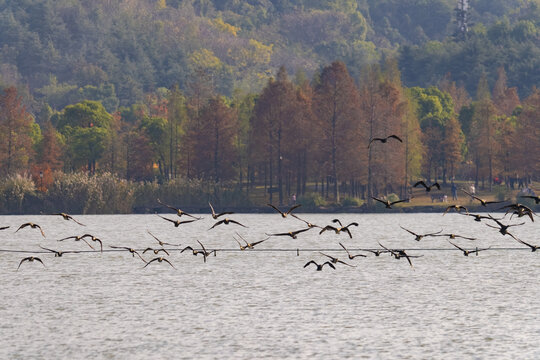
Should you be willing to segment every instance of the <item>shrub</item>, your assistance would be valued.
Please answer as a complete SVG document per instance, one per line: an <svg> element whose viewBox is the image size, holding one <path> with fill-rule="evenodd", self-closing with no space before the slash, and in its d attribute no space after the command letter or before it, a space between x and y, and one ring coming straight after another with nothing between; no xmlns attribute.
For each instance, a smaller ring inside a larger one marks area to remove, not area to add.
<svg viewBox="0 0 540 360"><path fill-rule="evenodd" d="M307 193L309 194L302 195L298 197L297 202L301 204L302 204L303 207L308 208L315 208L320 207L328 205L327 204L326 200L318 193Z"/></svg>
<svg viewBox="0 0 540 360"><path fill-rule="evenodd" d="M362 205L363 201L362 199L351 197L346 197L341 201L341 205L345 207L357 207Z"/></svg>
<svg viewBox="0 0 540 360"><path fill-rule="evenodd" d="M23 209L23 201L30 196L35 196L36 189L34 183L29 175L23 175L18 174L14 175L11 175L4 179L0 184L0 197L3 201L1 203L1 211L5 213L13 213L15 212L20 213Z"/></svg>

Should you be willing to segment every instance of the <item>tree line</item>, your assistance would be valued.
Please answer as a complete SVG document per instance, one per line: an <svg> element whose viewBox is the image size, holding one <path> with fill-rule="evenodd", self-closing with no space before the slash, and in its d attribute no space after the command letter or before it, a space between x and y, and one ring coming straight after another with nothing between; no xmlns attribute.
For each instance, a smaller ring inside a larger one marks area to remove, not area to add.
<svg viewBox="0 0 540 360"><path fill-rule="evenodd" d="M402 84L397 61L388 59L383 65L366 65L358 78L353 78L344 62L336 61L324 67L310 79L302 71L290 76L282 66L259 93L235 92L230 98L219 94L212 79L202 74L190 84L190 97L174 85L170 90L146 94L144 101L109 113L100 102L87 100L68 105L58 112L46 107L38 124L15 87L4 88L0 97L0 178L25 173L30 174L39 190L45 192L62 173L86 172L89 176L106 172L131 181L165 183L178 178L199 179L218 188L233 185L248 197L257 187L264 188L267 201L285 203L291 194L317 193L335 203L340 203L343 197L370 199L374 196L394 194L405 197L410 184L418 179L437 180L443 183L457 179L474 181L478 185L491 188L498 178L510 183L516 178L537 179L539 174L540 118L540 90L533 88L530 96L520 99L518 88L508 87L505 69L500 67L495 85L491 89L485 75L481 77L473 100L464 87L458 85L448 77L431 87L407 87ZM374 143L369 146L371 138L397 135L403 142Z"/></svg>

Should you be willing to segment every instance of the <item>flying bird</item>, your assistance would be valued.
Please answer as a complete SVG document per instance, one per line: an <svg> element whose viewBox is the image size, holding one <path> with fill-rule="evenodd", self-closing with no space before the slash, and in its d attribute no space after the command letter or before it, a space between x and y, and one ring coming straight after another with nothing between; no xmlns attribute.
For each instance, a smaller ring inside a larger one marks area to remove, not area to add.
<svg viewBox="0 0 540 360"><path fill-rule="evenodd" d="M287 215L291 214L292 211L301 206L301 204L298 204L291 207L288 211L284 212L279 209L275 206L271 204L268 204L266 205L271 207L279 213L280 213L283 218L286 218L287 216Z"/></svg>
<svg viewBox="0 0 540 360"><path fill-rule="evenodd" d="M40 245L40 249L41 248L45 250L49 251L55 254L54 256L57 257L62 257L63 254L67 252L53 250L51 249L46 248ZM70 252L77 253L76 251L68 251Z"/></svg>
<svg viewBox="0 0 540 360"><path fill-rule="evenodd" d="M220 217L221 216L230 214L234 214L234 212L223 212L216 214L212 205L209 201L208 203L211 209L212 217L214 219L216 219Z"/></svg>
<svg viewBox="0 0 540 360"><path fill-rule="evenodd" d="M465 213L467 214L459 213L462 215L474 217L474 221L481 222L482 219L492 219L488 216L484 216L479 214ZM497 219L500 220L502 219Z"/></svg>
<svg viewBox="0 0 540 360"><path fill-rule="evenodd" d="M26 257L21 260L17 268L17 272L23 262L25 261L32 262L37 261L41 263L42 263L43 266L45 266L43 262L40 258L32 256L28 257Z"/></svg>
<svg viewBox="0 0 540 360"><path fill-rule="evenodd" d="M387 248L381 244L379 242L379 245L393 256L394 256L394 258L398 260L402 258L402 257L406 258L410 266L413 267L413 265L410 259L412 257L421 257L419 256L411 256L407 254L406 254L405 250L399 249L391 249Z"/></svg>
<svg viewBox="0 0 540 360"><path fill-rule="evenodd" d="M164 245L176 246L180 246L180 244L173 244L166 242L164 242L159 239L149 231L147 229L147 233L153 237L159 244L160 246L164 247Z"/></svg>
<svg viewBox="0 0 540 360"><path fill-rule="evenodd" d="M514 224L506 225L494 218L489 215L490 219L495 222L497 223L498 227L490 225L491 224L485 224L488 226L499 230L499 232L503 235L509 235L515 239L514 235L510 234L507 230L511 227L514 226L518 226L523 225L526 223Z"/></svg>
<svg viewBox="0 0 540 360"><path fill-rule="evenodd" d="M103 245L102 241L98 238L90 234L85 234L80 238L90 238L90 240L94 242L98 242L100 245L100 252L103 252Z"/></svg>
<svg viewBox="0 0 540 360"><path fill-rule="evenodd" d="M163 249L154 249L149 247L147 248L143 251L143 255L144 254L149 251L152 251L156 256L161 251L165 252L168 256L170 256L169 252L166 252L168 251L162 248Z"/></svg>
<svg viewBox="0 0 540 360"><path fill-rule="evenodd" d="M268 237L265 239L257 241L250 243L241 236L240 234L236 233L236 235L238 235L242 241L244 241L246 245L245 248L252 249L253 249L255 245L259 244L269 239L269 237ZM237 241L239 244L242 251L242 246L238 240Z"/></svg>
<svg viewBox="0 0 540 360"><path fill-rule="evenodd" d="M340 263L346 265L350 267L357 267L354 265L352 265L345 262L341 260L336 257L331 256L320 252L320 254L325 256L329 258L332 263L335 264Z"/></svg>
<svg viewBox="0 0 540 360"><path fill-rule="evenodd" d="M205 249L204 245L198 240L197 241L203 250L198 250L194 249L190 246L185 247L181 252L182 253L186 250L191 250L193 255L196 256L200 254L203 255L204 260L205 264L206 262L207 257L213 253L215 254L217 250L213 250L209 252Z"/></svg>
<svg viewBox="0 0 540 360"><path fill-rule="evenodd" d="M352 260L357 257L366 257L366 255L361 254L351 255L347 248L341 243L338 244L345 250L347 254L349 259Z"/></svg>
<svg viewBox="0 0 540 360"><path fill-rule="evenodd" d="M346 226L343 226L339 219L335 219L331 221L340 225L339 227L335 227L330 225L325 226L319 233L320 234L328 230L333 230L336 234L340 234L342 231L347 233L351 239L352 235L349 229L350 226L358 226L358 223L354 222L351 223Z"/></svg>
<svg viewBox="0 0 540 360"><path fill-rule="evenodd" d="M492 204L501 203L505 201L487 201L472 194L462 189L460 190L472 198L479 201L482 206L487 207L487 205Z"/></svg>
<svg viewBox="0 0 540 360"><path fill-rule="evenodd" d="M159 263L164 262L168 263L170 266L176 269L170 262L170 261L163 257L157 257L146 263L146 265L142 268L145 268L151 263L155 261L158 261Z"/></svg>
<svg viewBox="0 0 540 360"><path fill-rule="evenodd" d="M448 233L446 234L433 235L435 236L444 237L448 237L449 239L453 239L460 238L472 241L475 240L476 240L476 238L468 237L463 236L452 233Z"/></svg>
<svg viewBox="0 0 540 360"><path fill-rule="evenodd" d="M54 213L50 215L57 215L62 216L64 220L69 220L73 221L78 224L82 226L86 226L85 225L76 220L70 215L66 213L60 212L62 213Z"/></svg>
<svg viewBox="0 0 540 360"><path fill-rule="evenodd" d="M476 256L478 256L478 252L490 249L490 247L481 249L476 248L475 250L466 250L453 243L449 241L453 246L462 251L464 256L469 256L469 254L476 253Z"/></svg>
<svg viewBox="0 0 540 360"><path fill-rule="evenodd" d="M455 210L456 212L461 213L461 211L465 211L466 214L468 214L468 209L465 207L461 205L451 205L447 207L443 214L443 216L448 212L451 210Z"/></svg>
<svg viewBox="0 0 540 360"><path fill-rule="evenodd" d="M318 268L315 270L320 271L322 271L324 266L324 265L328 265L330 267L335 270L335 266L329 261L327 261L324 263L320 265L313 260L310 261L304 265L304 269L305 268L311 264L313 264Z"/></svg>
<svg viewBox="0 0 540 360"><path fill-rule="evenodd" d="M143 262L147 263L147 262L136 250L132 248L127 247L111 246L113 245L109 246L114 249L121 249L129 251L132 255L133 258L136 254Z"/></svg>
<svg viewBox="0 0 540 360"><path fill-rule="evenodd" d="M500 208L498 209L508 209L505 214L505 215L511 212L512 212L512 214L511 219L513 215L517 215L518 217L529 216L529 217L533 223L534 219L533 215L536 215L530 208L522 204L516 203L515 204L511 204Z"/></svg>
<svg viewBox="0 0 540 360"><path fill-rule="evenodd" d="M423 234L419 234L415 233L412 231L407 229L400 226L402 229L406 231L415 236L415 240L418 241L422 240L424 237L428 237L430 236L432 237L442 232L442 228L440 231L433 233Z"/></svg>
<svg viewBox="0 0 540 360"><path fill-rule="evenodd" d="M375 197L372 197L372 199L373 199L384 204L387 207L385 208L391 209L391 205L398 204L396 203L406 202L410 200L411 199L405 199L399 200L392 202L388 201L390 200L385 200L379 199Z"/></svg>
<svg viewBox="0 0 540 360"><path fill-rule="evenodd" d="M181 216L185 215L192 218L199 220L202 218L194 216L186 212L185 212L178 208L165 204L160 201L160 199L156 199L159 204L164 206L176 212L177 216L181 217Z"/></svg>
<svg viewBox="0 0 540 360"><path fill-rule="evenodd" d="M60 241L59 242L67 240L72 239L75 241L81 241L81 240L87 244L90 248L94 250L94 249L91 244L88 243L84 238L88 236L88 234L84 234L86 235L77 236L79 235L71 236L69 236L58 240L56 241Z"/></svg>
<svg viewBox="0 0 540 360"><path fill-rule="evenodd" d="M368 148L371 146L374 141L379 141L382 143L387 143L388 140L392 138L398 140L399 142L403 142L401 138L400 138L396 135L390 135L384 138L373 138L369 143Z"/></svg>
<svg viewBox="0 0 540 360"><path fill-rule="evenodd" d="M434 186L435 187L439 190L440 190L440 185L436 182L429 186L423 181L418 181L412 186L415 187L422 186L425 188L426 192L430 192Z"/></svg>
<svg viewBox="0 0 540 360"><path fill-rule="evenodd" d="M292 231L284 233L266 234L268 236L289 236L294 239L297 239L297 235L303 232L310 230L312 228L308 228L299 230L295 231Z"/></svg>
<svg viewBox="0 0 540 360"><path fill-rule="evenodd" d="M17 232L22 229L29 226L33 229L37 229L36 228L40 230L42 236L45 237L46 237L40 225L30 222L29 222L21 225L15 232Z"/></svg>
<svg viewBox="0 0 540 360"><path fill-rule="evenodd" d="M169 219L158 214L155 214L158 216L163 219L168 221L174 224L175 227L179 227L182 224L190 223L196 221L200 219L186 220L182 221L178 220L175 220Z"/></svg>
<svg viewBox="0 0 540 360"><path fill-rule="evenodd" d="M219 221L214 224L209 230L210 230L221 224L227 225L230 223L236 224L246 228L248 227L236 221L231 219L226 218L224 219Z"/></svg>
<svg viewBox="0 0 540 360"><path fill-rule="evenodd" d="M308 227L309 228L311 228L316 227L321 228L321 227L317 225L305 220L300 218L294 214L289 214L293 217L305 223Z"/></svg>

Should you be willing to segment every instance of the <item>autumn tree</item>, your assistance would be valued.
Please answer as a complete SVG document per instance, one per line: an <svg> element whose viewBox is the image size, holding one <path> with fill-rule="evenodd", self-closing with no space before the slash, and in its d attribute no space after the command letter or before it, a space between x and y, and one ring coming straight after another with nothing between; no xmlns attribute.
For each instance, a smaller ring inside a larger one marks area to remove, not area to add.
<svg viewBox="0 0 540 360"><path fill-rule="evenodd" d="M33 118L26 110L15 87L7 87L0 96L0 173L5 176L22 170L26 168L33 153L32 144L32 132L35 131Z"/></svg>
<svg viewBox="0 0 540 360"><path fill-rule="evenodd" d="M516 107L519 106L520 102L516 87L508 88L507 83L507 78L506 73L504 67L500 67L498 70L498 77L493 89L493 103L495 106L499 115L510 116Z"/></svg>
<svg viewBox="0 0 540 360"><path fill-rule="evenodd" d="M41 172L43 176L42 181L43 186L46 187L53 182L53 172L62 170L63 164L63 160L62 160L64 140L63 136L56 130L50 121L47 121L43 126L41 142L37 145L37 153L34 166L34 176Z"/></svg>
<svg viewBox="0 0 540 360"><path fill-rule="evenodd" d="M314 87L314 114L316 118L321 149L326 161L323 165L327 170L327 174L331 177L333 184L333 195L336 202L340 202L339 193L339 183L342 177L346 177L359 172L364 163L363 158L367 144L367 140L362 130L363 129L359 106L360 100L359 92L344 63L338 61L333 63L322 70L319 83Z"/></svg>

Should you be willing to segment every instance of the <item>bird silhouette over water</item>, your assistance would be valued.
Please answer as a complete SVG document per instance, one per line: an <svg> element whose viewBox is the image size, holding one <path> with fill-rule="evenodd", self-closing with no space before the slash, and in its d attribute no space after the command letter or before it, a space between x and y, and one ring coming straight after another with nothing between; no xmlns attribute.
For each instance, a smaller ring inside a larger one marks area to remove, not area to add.
<svg viewBox="0 0 540 360"><path fill-rule="evenodd" d="M328 230L333 230L336 234L341 234L339 233L344 232L348 234L351 239L352 235L349 229L350 226L359 226L357 222L353 222L344 227L339 219L335 219L331 221L340 225L339 227L335 227L330 225L325 226L319 233L320 234Z"/></svg>
<svg viewBox="0 0 540 360"><path fill-rule="evenodd" d="M357 257L366 257L366 255L361 254L351 255L347 248L341 243L338 244L345 250L347 254L349 259L352 260Z"/></svg>
<svg viewBox="0 0 540 360"><path fill-rule="evenodd" d="M523 225L526 223L514 224L506 225L502 223L498 220L490 216L490 219L496 223L497 223L498 227L490 225L491 224L485 224L488 226L499 230L499 232L503 235L508 235L514 238L515 238L515 236L509 233L508 230L509 228L513 226L518 226Z"/></svg>
<svg viewBox="0 0 540 360"><path fill-rule="evenodd" d="M467 237L453 233L445 233L447 234L442 234L434 235L432 236L444 237L448 237L449 239L453 239L460 238L472 241L477 239L476 238L468 237Z"/></svg>
<svg viewBox="0 0 540 360"><path fill-rule="evenodd" d="M410 266L413 267L413 265L411 261L411 258L418 257L422 257L420 256L413 256L409 255L402 249L390 249L384 246L379 242L379 245L393 256L397 260L401 259L402 257L406 258Z"/></svg>
<svg viewBox="0 0 540 360"><path fill-rule="evenodd" d="M66 253L79 253L76 251L72 251L66 252L54 250L47 248L44 247L40 245L40 249L41 248L45 250L49 251L55 254L54 256L57 257L61 257Z"/></svg>
<svg viewBox="0 0 540 360"><path fill-rule="evenodd" d="M178 227L183 224L194 222L200 219L195 219L180 221L182 220L173 220L162 216L158 214L155 214L158 216L163 219L168 221L174 224L175 227Z"/></svg>
<svg viewBox="0 0 540 360"><path fill-rule="evenodd" d="M406 202L410 200L411 199L404 199L391 202L388 199L384 200L374 197L371 198L373 199L384 204L388 209L392 209L391 205L398 204L396 203Z"/></svg>
<svg viewBox="0 0 540 360"><path fill-rule="evenodd" d="M203 250L200 250L194 249L190 246L188 246L181 250L181 254L182 253L187 250L191 250L192 251L192 255L196 256L200 254L203 255L204 262L206 263L207 257L213 253L215 254L216 251L214 250L210 251L207 251L203 244L198 240L197 241Z"/></svg>
<svg viewBox="0 0 540 360"><path fill-rule="evenodd" d="M533 223L534 219L533 215L537 215L530 208L525 205L517 203L513 204L501 207L499 210L502 209L507 209L507 210L505 214L506 215L511 212L512 214L511 219L513 215L517 215L519 217L528 216Z"/></svg>
<svg viewBox="0 0 540 360"><path fill-rule="evenodd" d="M156 199L159 204L164 206L176 212L177 216L181 217L182 216L184 215L195 219L198 220L202 219L199 217L194 216L178 208L174 207L170 205L165 204L160 201L160 199Z"/></svg>
<svg viewBox="0 0 540 360"><path fill-rule="evenodd" d="M311 264L314 264L316 267L316 271L322 271L324 266L327 265L333 269L335 270L335 266L329 261L327 261L320 265L313 260L311 260L304 265L304 269L305 268Z"/></svg>
<svg viewBox="0 0 540 360"><path fill-rule="evenodd" d="M143 251L143 255L144 254L149 251L151 251L156 255L158 255L161 251L166 253L169 257L170 255L168 251L166 250L162 248L163 249L155 249L148 247Z"/></svg>
<svg viewBox="0 0 540 360"><path fill-rule="evenodd" d="M98 242L100 245L100 252L103 252L103 245L102 240L98 238L93 235L89 234L85 234L81 236L83 237L81 238L91 238L89 239L93 242Z"/></svg>
<svg viewBox="0 0 540 360"><path fill-rule="evenodd" d="M78 235L70 236L57 240L59 242L67 240L72 239L75 241L81 241L81 240L85 243L92 249L94 250L94 249L91 244L88 243L84 238L88 236L88 234L84 234L86 235ZM101 244L101 241L100 242Z"/></svg>
<svg viewBox="0 0 540 360"><path fill-rule="evenodd" d="M147 262L145 266L142 268L145 268L152 263L156 261L160 262L158 263L164 262L168 263L170 266L176 269L170 261L163 257L157 257Z"/></svg>
<svg viewBox="0 0 540 360"><path fill-rule="evenodd" d="M297 235L303 232L310 230L311 228L307 227L309 228L283 233L278 233L270 234L266 233L267 236L289 236L294 239L297 239Z"/></svg>
<svg viewBox="0 0 540 360"><path fill-rule="evenodd" d="M321 226L314 224L299 217L294 214L289 214L293 217L305 223L308 227L309 228L315 228L313 227L321 228Z"/></svg>
<svg viewBox="0 0 540 360"><path fill-rule="evenodd" d="M328 257L333 264L341 263L342 264L346 265L350 267L357 267L354 265L352 265L345 262L341 260L336 257L331 256L324 253L320 252L321 255Z"/></svg>
<svg viewBox="0 0 540 360"><path fill-rule="evenodd" d="M70 215L66 213L61 212L59 213L54 213L50 215L55 215L62 216L64 220L70 220L82 226L86 226L85 225L76 220Z"/></svg>
<svg viewBox="0 0 540 360"><path fill-rule="evenodd" d="M428 186L424 181L418 181L412 186L415 187L422 186L424 187L426 192L430 192L434 186L435 187L439 190L440 190L440 185L436 182L431 185Z"/></svg>
<svg viewBox="0 0 540 360"><path fill-rule="evenodd" d="M459 213L462 215L474 217L474 221L479 222L481 222L482 219L493 219L489 216L486 216L478 214L466 213L467 214ZM500 220L502 219L497 219Z"/></svg>
<svg viewBox="0 0 540 360"><path fill-rule="evenodd" d="M166 242L161 241L161 240L151 233L151 232L147 230L147 233L153 237L158 243L160 246L164 247L164 245L175 246L180 246L180 244L174 244Z"/></svg>
<svg viewBox="0 0 540 360"><path fill-rule="evenodd" d="M24 228L28 227L28 226L32 228L32 229L36 229L36 228L40 230L41 235L44 237L46 237L40 225L30 222L28 222L21 225L20 226L15 232L15 233Z"/></svg>
<svg viewBox="0 0 540 360"><path fill-rule="evenodd" d="M234 214L234 212L226 212L216 213L211 203L209 201L208 203L211 209L211 214L213 219L217 219L221 216L225 215Z"/></svg>
<svg viewBox="0 0 540 360"><path fill-rule="evenodd" d="M422 240L425 237L432 237L442 232L442 228L440 231L433 233L423 234L419 234L415 233L412 231L407 229L400 226L402 229L406 231L415 236L415 240L418 241Z"/></svg>
<svg viewBox="0 0 540 360"><path fill-rule="evenodd" d="M478 256L478 252L490 249L490 247L481 249L476 248L475 250L466 250L453 243L449 241L453 246L462 251L464 256L469 256L469 254L476 253L476 256Z"/></svg>
<svg viewBox="0 0 540 360"><path fill-rule="evenodd" d="M247 228L248 227L244 225L237 221L231 219L225 218L215 223L209 230L210 230L216 227L217 226L222 224L227 225L231 223L234 224L236 224L245 228Z"/></svg>
<svg viewBox="0 0 540 360"><path fill-rule="evenodd" d="M375 138L371 139L368 145L368 149L372 144L373 142L378 141L382 143L388 143L386 142L390 139L395 139L400 142L403 142L401 138L396 135L390 135L384 138Z"/></svg>
<svg viewBox="0 0 540 360"><path fill-rule="evenodd" d="M283 218L285 218L290 214L297 208L301 206L301 204L298 204L291 207L288 211L284 212L279 209L275 206L271 204L267 204L267 205L275 210L279 213L280 213Z"/></svg>
<svg viewBox="0 0 540 360"><path fill-rule="evenodd" d="M17 268L17 272L23 262L27 261L30 262L39 261L44 267L45 265L41 259L37 257L31 256L30 257L26 257L21 260Z"/></svg>
<svg viewBox="0 0 540 360"><path fill-rule="evenodd" d="M109 246L114 249L121 249L126 250L132 254L132 256L133 258L136 254L143 262L147 263L147 262L135 249L128 247L111 246L113 245Z"/></svg>
<svg viewBox="0 0 540 360"><path fill-rule="evenodd" d="M245 246L242 246L240 242L235 238L239 245L241 250L248 249L253 249L255 245L259 244L269 239L269 237L265 238L265 239L253 242L251 242L251 243L244 239L240 234L236 233L236 235L240 237L240 238L245 244ZM245 247L244 248L244 249L241 248Z"/></svg>
<svg viewBox="0 0 540 360"><path fill-rule="evenodd" d="M468 209L465 207L461 205L451 205L447 207L443 214L443 216L451 210L455 210L456 212L461 213L461 211L466 211L464 212L468 214Z"/></svg>
<svg viewBox="0 0 540 360"><path fill-rule="evenodd" d="M499 203L505 202L503 201L487 201L472 194L462 189L461 190L461 191L468 195L473 199L478 200L483 207L487 207L487 205Z"/></svg>

